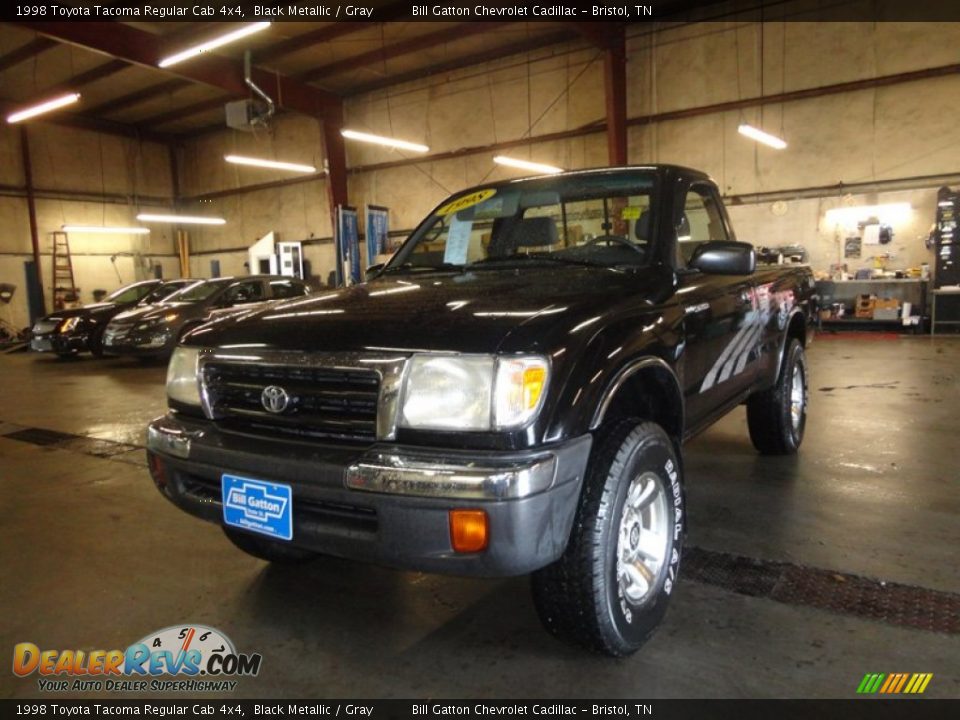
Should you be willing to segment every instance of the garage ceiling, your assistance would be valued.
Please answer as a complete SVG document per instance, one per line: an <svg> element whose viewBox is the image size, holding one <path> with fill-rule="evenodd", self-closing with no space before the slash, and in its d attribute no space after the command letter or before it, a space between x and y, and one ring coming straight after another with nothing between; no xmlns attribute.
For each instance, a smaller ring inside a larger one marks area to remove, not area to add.
<svg viewBox="0 0 960 720"><path fill-rule="evenodd" d="M254 63L272 83L282 75L322 97L338 99L577 39L595 44L602 43L606 23L550 22L423 22L410 19L410 3L381 0L374 12L378 22L277 22L264 31L215 52L213 57L189 61L167 71L156 67L144 45L153 45L165 55L221 33L228 23L183 22L9 23L0 26L0 110L4 111L65 89L82 92L81 104L73 113L59 113L48 121L166 141L191 137L225 127L223 106L228 100L248 94L211 83L227 67L239 72L245 48L251 50ZM688 11L694 3L680 0L664 5L672 18Z"/></svg>

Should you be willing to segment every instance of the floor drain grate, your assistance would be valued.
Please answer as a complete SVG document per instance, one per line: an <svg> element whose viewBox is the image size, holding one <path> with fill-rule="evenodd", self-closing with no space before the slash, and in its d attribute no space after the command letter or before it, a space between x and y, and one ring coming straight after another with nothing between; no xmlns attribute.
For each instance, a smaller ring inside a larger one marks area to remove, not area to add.
<svg viewBox="0 0 960 720"><path fill-rule="evenodd" d="M685 554L682 575L687 579L723 588L741 594L766 598L782 603L816 608L882 622L893 625L949 634L960 634L960 595L931 589L875 580L855 575L781 562L766 561L690 547Z"/></svg>

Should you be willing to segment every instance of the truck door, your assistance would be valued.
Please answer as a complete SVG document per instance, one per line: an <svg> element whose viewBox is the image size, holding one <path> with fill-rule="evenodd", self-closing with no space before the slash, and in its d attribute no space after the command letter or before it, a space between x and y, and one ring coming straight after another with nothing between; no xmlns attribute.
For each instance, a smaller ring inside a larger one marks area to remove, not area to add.
<svg viewBox="0 0 960 720"><path fill-rule="evenodd" d="M684 313L684 330L683 379L688 425L691 429L709 421L752 385L756 371L756 356L762 330L754 285L750 276L712 275L688 268L688 263L698 245L708 241L734 239L719 199L713 185L693 183L685 191L677 223L677 250L676 265L679 277L678 298Z"/></svg>

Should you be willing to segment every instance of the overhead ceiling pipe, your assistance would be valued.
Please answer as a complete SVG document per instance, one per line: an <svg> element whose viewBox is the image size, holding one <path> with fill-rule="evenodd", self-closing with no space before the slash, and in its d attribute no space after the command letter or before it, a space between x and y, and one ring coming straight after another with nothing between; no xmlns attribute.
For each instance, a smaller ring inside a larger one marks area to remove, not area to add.
<svg viewBox="0 0 960 720"><path fill-rule="evenodd" d="M264 119L274 116L275 111L275 104L271 97L259 87L255 83L252 78L252 67L251 50L246 50L244 54L244 82L252 91L267 103L268 108L267 113Z"/></svg>

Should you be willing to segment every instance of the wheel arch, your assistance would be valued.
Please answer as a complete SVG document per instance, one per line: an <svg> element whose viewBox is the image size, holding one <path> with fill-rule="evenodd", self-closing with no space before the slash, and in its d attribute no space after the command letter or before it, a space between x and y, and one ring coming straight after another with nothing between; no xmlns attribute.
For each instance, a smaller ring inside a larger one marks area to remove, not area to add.
<svg viewBox="0 0 960 720"><path fill-rule="evenodd" d="M604 423L622 417L634 417L655 422L661 426L679 447L682 443L684 428L684 407L681 387L674 370L662 359L653 355L633 360L618 373L604 391L592 417L589 428L592 432Z"/></svg>
<svg viewBox="0 0 960 720"><path fill-rule="evenodd" d="M807 343L807 319L802 310L796 307L790 315L787 322L780 345L774 379L774 383L778 382L783 369L786 353L792 339L798 339L802 347L806 347Z"/></svg>

